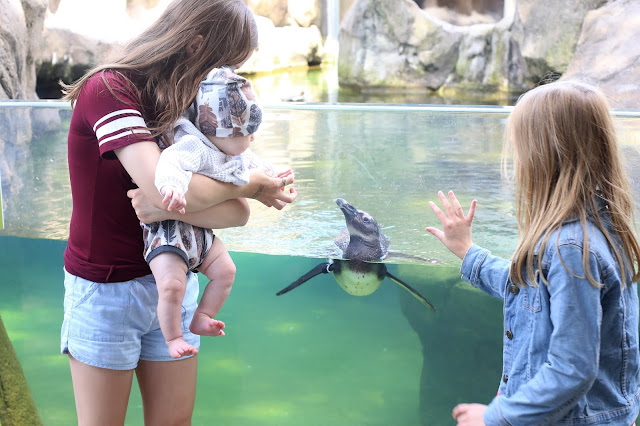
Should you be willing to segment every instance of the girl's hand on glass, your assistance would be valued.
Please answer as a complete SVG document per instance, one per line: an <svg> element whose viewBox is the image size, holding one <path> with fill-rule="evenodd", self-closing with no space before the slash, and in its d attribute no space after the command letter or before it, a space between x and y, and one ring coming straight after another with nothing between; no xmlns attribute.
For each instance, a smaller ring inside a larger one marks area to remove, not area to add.
<svg viewBox="0 0 640 426"><path fill-rule="evenodd" d="M269 176L265 170L257 168L251 171L250 185L253 189L252 193L248 195L248 198L256 199L268 207L273 207L280 210L292 202L298 197L294 187L290 187L288 191L284 188L294 182L294 175L292 171L288 170L281 172L275 177Z"/></svg>
<svg viewBox="0 0 640 426"><path fill-rule="evenodd" d="M160 191L163 196L162 204L167 204L167 211L178 210L181 214L185 214L186 200L184 193L177 188L173 186L169 185L164 185Z"/></svg>
<svg viewBox="0 0 640 426"><path fill-rule="evenodd" d="M434 202L430 201L429 204L442 224L443 231L430 226L424 229L435 236L453 253L460 258L463 259L466 253L473 243L471 235L472 233L472 222L474 217L477 201L473 200L469 209L469 212L465 215L460 204L452 191L448 191L449 201L443 193L439 190L438 195L441 201L444 211L439 208Z"/></svg>
<svg viewBox="0 0 640 426"><path fill-rule="evenodd" d="M472 404L459 404L455 406L452 412L452 416L456 421L458 426L485 426L483 415L487 407L486 405L474 403Z"/></svg>

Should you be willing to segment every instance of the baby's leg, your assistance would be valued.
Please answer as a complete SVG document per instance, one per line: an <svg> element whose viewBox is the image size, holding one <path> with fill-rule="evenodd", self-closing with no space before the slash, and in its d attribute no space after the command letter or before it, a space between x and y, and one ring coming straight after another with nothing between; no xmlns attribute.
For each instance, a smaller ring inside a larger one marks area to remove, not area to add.
<svg viewBox="0 0 640 426"><path fill-rule="evenodd" d="M170 355L174 358L178 358L189 355L197 354L197 349L185 341L183 337L181 322L181 309L186 287L187 266L181 257L174 253L164 252L155 256L149 263L157 285L159 298L157 310L158 318L162 332L168 346Z"/></svg>
<svg viewBox="0 0 640 426"><path fill-rule="evenodd" d="M218 237L215 237L211 248L199 268L199 271L206 275L210 280L204 291L191 323L190 329L194 334L212 336L224 335L225 324L221 321L213 319L218 313L226 300L231 290L235 277L236 267L224 245Z"/></svg>

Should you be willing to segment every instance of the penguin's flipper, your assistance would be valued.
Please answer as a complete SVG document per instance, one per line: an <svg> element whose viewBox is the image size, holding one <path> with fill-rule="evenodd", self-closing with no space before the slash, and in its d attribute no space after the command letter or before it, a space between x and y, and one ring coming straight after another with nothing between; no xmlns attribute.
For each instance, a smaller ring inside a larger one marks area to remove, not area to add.
<svg viewBox="0 0 640 426"><path fill-rule="evenodd" d="M423 296L416 290L409 285L398 278L387 272L386 276L408 291L422 303L433 311L435 312L436 310L435 306L428 300Z"/></svg>
<svg viewBox="0 0 640 426"><path fill-rule="evenodd" d="M332 262L324 262L317 265L312 269L285 288L276 293L277 296L284 294L292 290L314 277L322 273L328 273L332 271Z"/></svg>

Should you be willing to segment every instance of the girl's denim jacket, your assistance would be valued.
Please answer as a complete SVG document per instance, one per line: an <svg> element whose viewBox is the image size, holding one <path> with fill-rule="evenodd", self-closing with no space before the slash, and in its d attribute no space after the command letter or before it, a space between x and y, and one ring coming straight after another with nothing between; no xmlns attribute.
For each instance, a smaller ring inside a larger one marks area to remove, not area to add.
<svg viewBox="0 0 640 426"><path fill-rule="evenodd" d="M536 271L536 283L521 288L514 285L508 278L510 261L490 255L489 251L473 245L466 254L461 267L462 278L490 295L504 299L503 375L500 381L499 393L489 405L484 415L485 425L601 424L630 426L639 413L640 361L638 343L639 309L637 283L631 283L630 270L626 268L625 289L622 285L621 269L611 247L603 234L590 220L587 225L590 274L603 288L596 288L586 279L583 264L584 232L578 219L564 222L562 228L552 234ZM606 220L608 216L605 205L599 212L602 219ZM540 271L545 275L549 285L542 282Z"/></svg>

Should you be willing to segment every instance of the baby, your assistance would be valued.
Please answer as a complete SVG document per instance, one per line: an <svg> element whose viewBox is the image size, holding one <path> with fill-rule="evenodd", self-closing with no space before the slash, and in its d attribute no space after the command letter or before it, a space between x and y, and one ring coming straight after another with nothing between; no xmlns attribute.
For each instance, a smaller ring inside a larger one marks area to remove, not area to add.
<svg viewBox="0 0 640 426"><path fill-rule="evenodd" d="M192 174L199 173L221 181L241 185L249 183L250 169L257 167L267 167L248 148L262 120L262 113L249 81L235 73L230 67L214 68L201 83L195 102L195 112L192 108L186 113L192 120L181 118L174 128L174 144L163 150L156 171L155 184L163 196L163 203L168 203L168 210L176 209L184 213L186 203L185 196ZM197 349L183 339L181 323L181 306L186 286L186 275L189 270L202 272L209 280L189 328L193 334L213 336L224 335L225 323L214 319L229 295L235 276L235 266L223 243L211 231L174 220L166 220L147 225L142 223L145 243L145 257L157 283L159 298L157 311L160 326L172 357L177 358L197 353ZM277 175L284 178L292 172L286 171Z"/></svg>

